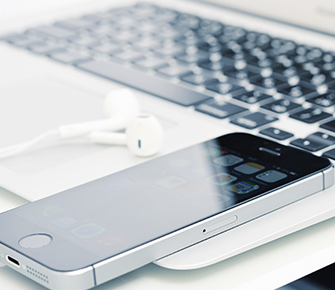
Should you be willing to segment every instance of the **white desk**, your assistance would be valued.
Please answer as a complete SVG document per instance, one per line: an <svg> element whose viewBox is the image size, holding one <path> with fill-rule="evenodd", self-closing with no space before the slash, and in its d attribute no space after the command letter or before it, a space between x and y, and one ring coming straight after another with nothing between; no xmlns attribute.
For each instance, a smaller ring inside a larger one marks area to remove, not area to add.
<svg viewBox="0 0 335 290"><path fill-rule="evenodd" d="M331 263L335 260L335 217L324 222L259 247L214 265L198 270L178 271L165 269L153 264L148 265L98 287L95 289L115 289L119 290L140 289L174 289L193 290L202 289L272 289L283 285ZM0 288L13 290L24 289L46 289L4 266L0 271ZM46 8L42 5L47 5L45 1L29 1L29 6L27 1L23 0L10 2L0 0L0 4L5 4L7 9L0 9L0 17L3 21L9 18L36 10L31 4L36 2L36 8L41 11ZM0 212L25 204L27 201L5 190L0 188ZM56 3L67 2L69 0L63 0ZM16 2L22 2L23 6Z"/></svg>
<svg viewBox="0 0 335 290"><path fill-rule="evenodd" d="M175 289L191 290L204 289L273 289L307 274L333 262L335 255L335 217L321 223L244 253L209 267L196 270L178 271L165 269L153 264L148 265L100 286L95 289L100 290L115 289L119 290L142 289ZM3 266L0 270L0 281L1 289L17 290L22 289L45 289L45 288ZM5 211L27 203L27 201L3 189L0 189L0 212Z"/></svg>

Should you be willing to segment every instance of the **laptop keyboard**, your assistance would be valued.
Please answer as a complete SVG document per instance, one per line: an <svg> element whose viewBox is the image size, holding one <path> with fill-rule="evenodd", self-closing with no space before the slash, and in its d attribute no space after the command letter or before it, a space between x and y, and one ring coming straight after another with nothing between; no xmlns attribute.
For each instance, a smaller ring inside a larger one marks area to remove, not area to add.
<svg viewBox="0 0 335 290"><path fill-rule="evenodd" d="M251 129L259 128L261 134L281 141L292 138L291 144L306 150L315 152L335 144L335 122L333 115L335 104L335 53L323 51L319 48L298 44L290 40L275 38L263 33L256 32L187 14L146 3L140 3L129 7L119 8L54 23L48 26L31 28L24 32L2 36L1 40L61 62L144 91L182 106L192 106L197 111L215 118L222 119L228 118L231 123L244 128ZM316 124L323 129L302 139L295 139L291 132L276 128L276 122L282 114L306 124ZM323 153L329 157L335 159L334 149ZM255 105L259 108L256 112L248 110Z"/></svg>

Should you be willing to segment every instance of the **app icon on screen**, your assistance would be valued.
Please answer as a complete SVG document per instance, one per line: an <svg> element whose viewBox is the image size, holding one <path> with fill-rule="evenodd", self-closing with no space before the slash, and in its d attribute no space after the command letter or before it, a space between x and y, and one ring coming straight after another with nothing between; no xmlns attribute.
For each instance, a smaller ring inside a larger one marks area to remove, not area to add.
<svg viewBox="0 0 335 290"><path fill-rule="evenodd" d="M209 157L214 157L223 155L228 154L228 151L214 147L206 147L204 150L204 154Z"/></svg>
<svg viewBox="0 0 335 290"><path fill-rule="evenodd" d="M89 224L84 225L77 228L71 231L74 234L80 237L81 238L89 238L97 235L105 231L106 230L102 227L98 225L93 223L89 223Z"/></svg>
<svg viewBox="0 0 335 290"><path fill-rule="evenodd" d="M226 173L219 173L207 179L212 183L218 185L223 185L231 182L237 179L236 177Z"/></svg>
<svg viewBox="0 0 335 290"><path fill-rule="evenodd" d="M281 172L274 170L269 170L267 171L262 173L256 176L256 178L266 182L271 183L278 181L287 177L287 175Z"/></svg>
<svg viewBox="0 0 335 290"><path fill-rule="evenodd" d="M230 166L234 165L243 161L243 159L237 156L230 154L226 155L224 155L214 159L214 163L215 163L222 166Z"/></svg>
<svg viewBox="0 0 335 290"><path fill-rule="evenodd" d="M257 189L259 189L259 185L253 183L249 181L242 181L235 183L228 187L228 191L229 190L235 193L240 194L246 194L251 192Z"/></svg>
<svg viewBox="0 0 335 290"><path fill-rule="evenodd" d="M36 216L43 217L52 217L60 214L64 212L65 210L65 209L56 205L48 205L46 206L45 206L38 208L34 211L34 215Z"/></svg>
<svg viewBox="0 0 335 290"><path fill-rule="evenodd" d="M53 224L57 226L62 228L66 228L70 227L74 225L78 222L78 220L70 216L67 216L56 219L54 219L50 222Z"/></svg>
<svg viewBox="0 0 335 290"><path fill-rule="evenodd" d="M242 164L234 168L235 170L244 174L251 174L255 173L264 169L265 167L259 164L252 162L248 162L244 164Z"/></svg>

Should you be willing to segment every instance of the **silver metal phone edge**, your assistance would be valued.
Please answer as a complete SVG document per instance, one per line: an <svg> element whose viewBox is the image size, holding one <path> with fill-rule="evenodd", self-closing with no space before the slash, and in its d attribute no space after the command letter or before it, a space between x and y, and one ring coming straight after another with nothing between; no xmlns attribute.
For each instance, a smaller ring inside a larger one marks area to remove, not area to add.
<svg viewBox="0 0 335 290"><path fill-rule="evenodd" d="M93 267L89 266L84 268L73 271L67 272L57 271L50 269L39 263L0 243L0 262L13 269L23 275L47 288L52 289L70 289L77 290L88 289L96 286L94 271ZM6 255L8 255L19 261L20 265L19 267L15 265L10 264L6 259Z"/></svg>
<svg viewBox="0 0 335 290"><path fill-rule="evenodd" d="M221 233L264 215L313 194L326 189L334 184L334 167L333 165L323 171L275 191L243 204L237 208L233 208L223 213L214 216L140 246L123 253L119 255L78 270L67 272L56 271L48 268L1 244L0 245L0 262L10 267L20 273L48 288L52 289L73 290L88 289L101 284L166 256ZM6 254L10 255L21 262L20 268L8 263L5 258ZM203 233L206 228L210 228L213 230ZM212 228L218 223L217 230ZM226 220L230 220L231 222L225 223Z"/></svg>
<svg viewBox="0 0 335 290"><path fill-rule="evenodd" d="M334 166L332 165L323 171L318 173L268 194L243 204L237 208L233 208L223 213L217 215L160 238L114 257L100 262L93 265L95 270L97 285L105 282L116 277L178 251L235 227L264 215L308 196L324 190L334 184ZM203 230L213 225L228 219L236 215L235 221L204 234ZM113 271L116 275L112 276Z"/></svg>

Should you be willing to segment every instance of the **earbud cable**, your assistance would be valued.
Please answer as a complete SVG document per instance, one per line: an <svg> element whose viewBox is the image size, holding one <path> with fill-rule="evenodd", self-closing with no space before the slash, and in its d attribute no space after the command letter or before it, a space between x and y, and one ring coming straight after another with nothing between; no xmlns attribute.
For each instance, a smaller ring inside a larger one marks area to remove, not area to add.
<svg viewBox="0 0 335 290"><path fill-rule="evenodd" d="M0 150L0 158L4 158L12 156L22 152L39 143L48 139L56 137L59 137L59 131L57 130L51 130L38 136L29 141L18 144L1 149Z"/></svg>

